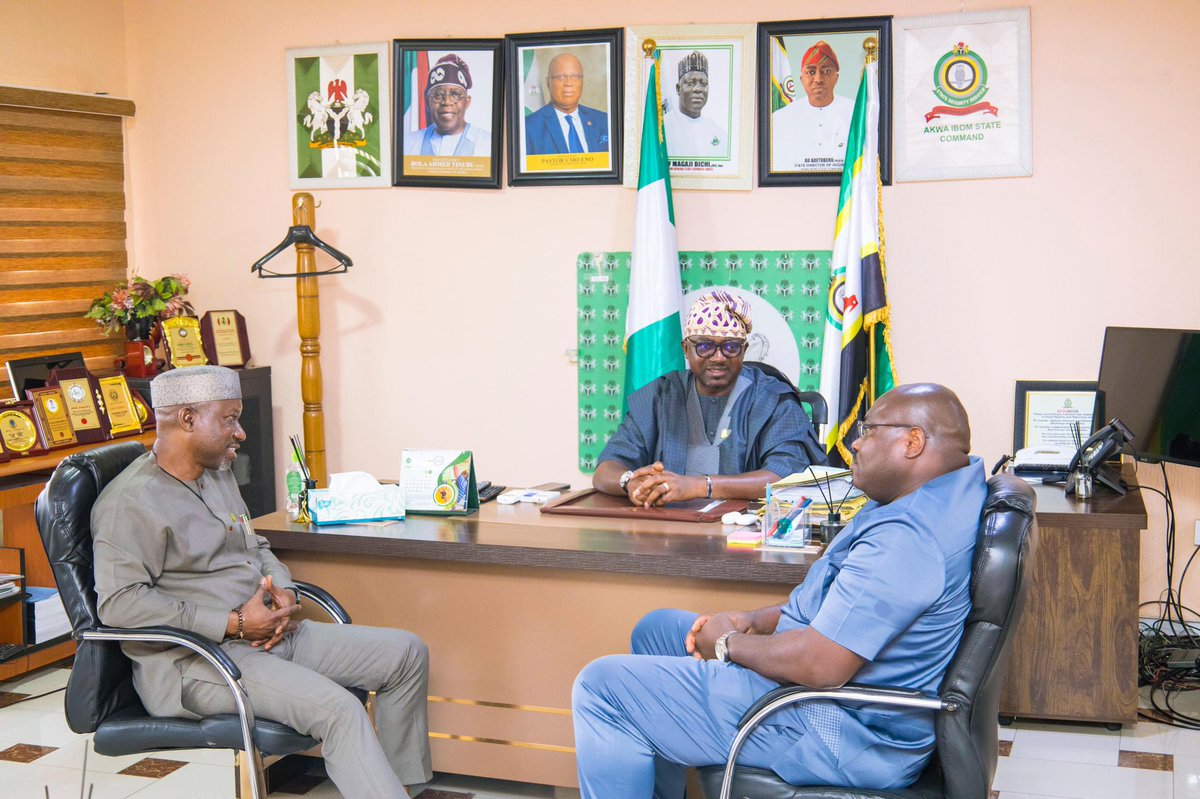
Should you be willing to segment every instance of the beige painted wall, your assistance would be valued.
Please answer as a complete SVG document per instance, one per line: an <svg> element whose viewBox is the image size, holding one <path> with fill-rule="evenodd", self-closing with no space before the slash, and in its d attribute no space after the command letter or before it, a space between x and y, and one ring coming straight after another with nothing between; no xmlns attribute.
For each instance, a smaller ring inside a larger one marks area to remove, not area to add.
<svg viewBox="0 0 1200 799"><path fill-rule="evenodd" d="M25 0L0 0L0 84L79 93L102 93L122 97L127 95L125 31L125 4L120 0L51 0L44 2Z"/></svg>
<svg viewBox="0 0 1200 799"><path fill-rule="evenodd" d="M1139 3L1134 21L1126 3L1032 0L1034 165L1033 178L901 184L883 191L895 341L901 379L940 381L958 390L974 419L975 448L990 464L1010 447L1015 379L1095 379L1105 324L1200 327L1195 259L1178 235L1192 229L1192 200L1200 169L1189 134L1200 121L1193 32L1200 28L1200 4L1164 1ZM321 279L325 389L330 468L396 476L401 447L472 447L484 475L515 486L555 479L588 482L576 469L575 370L563 353L575 344L574 257L581 250L628 249L631 240L635 193L608 186L456 191L435 188L319 191L318 232L356 260L350 275ZM496 36L510 32L623 25L771 20L819 16L831 6L811 0L762 0L741 18L724 2L667 3L620 0L605 5L347 0L333 7L312 0L190 3L125 0L124 59L113 43L84 52L84 22L30 32L60 54L25 47L28 60L43 59L54 88L67 88L62 72L125 75L139 114L129 123L131 254L142 273L188 272L198 309L237 307L247 316L256 361L274 367L276 439L301 428L294 293L290 282L253 279L247 266L280 239L290 221L283 52L286 47L376 41L393 37ZM676 192L679 245L685 249L830 247L836 188L776 188L743 193ZM1182 564L1192 550L1192 520L1200 516L1198 470L1173 467ZM1143 540L1143 597L1154 598L1162 587L1162 502L1148 494L1151 524ZM846 0L838 9L843 15L948 13L960 4L927 0ZM26 67L0 51L0 80ZM38 5L77 12L81 4L57 1ZM967 1L967 11L1009 5ZM1154 36L1130 36L1132 24Z"/></svg>

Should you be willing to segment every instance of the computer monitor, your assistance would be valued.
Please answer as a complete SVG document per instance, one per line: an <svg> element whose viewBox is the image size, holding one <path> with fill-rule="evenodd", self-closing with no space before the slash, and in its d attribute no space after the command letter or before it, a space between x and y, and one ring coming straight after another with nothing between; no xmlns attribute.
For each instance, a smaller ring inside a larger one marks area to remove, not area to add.
<svg viewBox="0 0 1200 799"><path fill-rule="evenodd" d="M85 364L82 353L77 351L7 361L7 371L10 384L15 399L22 400L26 399L26 389L45 387L47 383L51 370L63 368L83 368Z"/></svg>
<svg viewBox="0 0 1200 799"><path fill-rule="evenodd" d="M1145 328L1107 327L1105 335L1098 383L1097 428L1111 418L1119 418L1134 434L1133 446L1139 459L1151 461L1166 461L1200 466L1200 331Z"/></svg>

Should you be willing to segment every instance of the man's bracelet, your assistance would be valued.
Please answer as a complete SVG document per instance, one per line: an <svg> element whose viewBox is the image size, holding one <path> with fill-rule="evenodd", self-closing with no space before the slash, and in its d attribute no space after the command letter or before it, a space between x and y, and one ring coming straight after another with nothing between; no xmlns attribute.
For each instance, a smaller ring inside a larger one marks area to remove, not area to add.
<svg viewBox="0 0 1200 799"><path fill-rule="evenodd" d="M242 606L239 606L234 609L237 614L237 628L234 637L240 640L244 638L244 615Z"/></svg>
<svg viewBox="0 0 1200 799"><path fill-rule="evenodd" d="M711 476L706 474L704 475L707 482L707 498L712 498L713 486L713 482Z"/></svg>

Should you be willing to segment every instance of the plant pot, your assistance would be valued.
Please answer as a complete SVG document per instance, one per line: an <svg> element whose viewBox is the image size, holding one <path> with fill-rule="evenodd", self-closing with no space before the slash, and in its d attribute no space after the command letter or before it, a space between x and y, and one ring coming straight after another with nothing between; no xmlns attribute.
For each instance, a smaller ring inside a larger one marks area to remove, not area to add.
<svg viewBox="0 0 1200 799"><path fill-rule="evenodd" d="M148 341L154 322L153 317L144 317L132 320L124 326L125 335L129 341Z"/></svg>

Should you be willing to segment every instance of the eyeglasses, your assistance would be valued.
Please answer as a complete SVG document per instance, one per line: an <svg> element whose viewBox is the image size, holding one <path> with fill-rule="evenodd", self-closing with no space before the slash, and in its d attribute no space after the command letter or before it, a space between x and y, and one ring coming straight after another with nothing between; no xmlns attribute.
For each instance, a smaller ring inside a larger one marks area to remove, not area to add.
<svg viewBox="0 0 1200 799"><path fill-rule="evenodd" d="M691 344L696 355L701 358L710 358L719 348L724 357L732 359L742 355L746 347L746 341L733 339L723 341L719 343L708 339L698 339L689 337L688 340Z"/></svg>
<svg viewBox="0 0 1200 799"><path fill-rule="evenodd" d="M858 421L856 427L859 439L866 439L872 429L883 427L895 428L918 429L928 438L932 437L918 425L907 423L867 423L863 421Z"/></svg>
<svg viewBox="0 0 1200 799"><path fill-rule="evenodd" d="M466 95L464 91L456 89L441 89L430 92L429 98L435 102L440 103L445 102L458 103L465 99Z"/></svg>
<svg viewBox="0 0 1200 799"><path fill-rule="evenodd" d="M550 75L550 80L557 82L582 82L584 75L577 73L567 73L565 74Z"/></svg>

